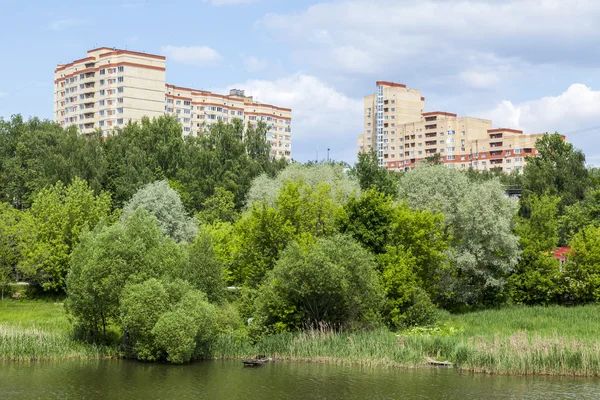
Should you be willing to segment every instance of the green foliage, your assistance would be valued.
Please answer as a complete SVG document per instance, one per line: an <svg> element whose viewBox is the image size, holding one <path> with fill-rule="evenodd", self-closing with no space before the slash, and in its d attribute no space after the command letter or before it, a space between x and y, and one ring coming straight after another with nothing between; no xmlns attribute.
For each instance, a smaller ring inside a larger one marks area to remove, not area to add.
<svg viewBox="0 0 600 400"><path fill-rule="evenodd" d="M530 213L529 219L520 218L516 231L520 238L520 246L522 250L521 258L514 272L510 278L511 291L513 299L518 303L529 304L547 304L558 302L565 291L564 278L560 268L560 261L550 257L559 240L557 215L560 198L548 195L544 195L540 197L532 196L525 200Z"/></svg>
<svg viewBox="0 0 600 400"><path fill-rule="evenodd" d="M387 170L379 166L378 161L377 153L375 149L370 152L358 152L358 161L354 168L351 170L351 174L356 177L359 183L361 190L365 191L371 189L375 189L387 195L395 196L397 189L397 182L393 175L394 173Z"/></svg>
<svg viewBox="0 0 600 400"><path fill-rule="evenodd" d="M417 326L432 326L438 321L438 311L428 295L422 288L416 288L412 294L410 306L405 310L402 319L403 325L408 327Z"/></svg>
<svg viewBox="0 0 600 400"><path fill-rule="evenodd" d="M584 198L585 192L589 185L589 175L585 165L585 156L580 150L576 150L571 143L566 142L557 132L553 134L546 134L541 138L537 140L535 146L539 154L535 157L530 156L526 157L527 164L524 169L523 200L527 199L530 195L540 196L547 193L551 195L560 196L559 210L562 215L564 207L571 205ZM525 204L521 209L521 214L527 216L529 211Z"/></svg>
<svg viewBox="0 0 600 400"><path fill-rule="evenodd" d="M197 227L193 218L187 216L185 209L181 201L178 193L168 185L167 181L158 181L147 185L138 191L124 207L121 217L122 221L126 219L130 216L139 208L146 210L152 215L156 217L164 234L170 237L177 242L188 242L192 240L197 232Z"/></svg>
<svg viewBox="0 0 600 400"><path fill-rule="evenodd" d="M502 300L507 276L517 263L517 238L512 232L513 217L516 211L516 204L505 196L502 185L496 180L490 180L478 183L469 181L468 177L462 172L441 166L420 167L405 175L400 184L399 195L413 207L443 213L448 231L452 238L451 243L450 261L452 268L440 283L440 288L443 292L447 306L494 304Z"/></svg>
<svg viewBox="0 0 600 400"><path fill-rule="evenodd" d="M185 266L189 261L185 249L163 234L155 217L142 209L138 209L128 219L110 226L98 226L92 231L82 236L81 241L74 249L71 259L71 268L67 278L67 296L66 305L79 332L84 336L94 340L105 340L107 336L107 329L119 322L119 307L124 287L129 284L136 284L152 278L179 277Z"/></svg>
<svg viewBox="0 0 600 400"><path fill-rule="evenodd" d="M180 302L176 304L172 310L161 315L151 332L155 340L156 346L165 351L167 361L174 363L184 363L203 354L206 350L206 344L215 337L217 330L217 309L207 301L205 295L201 292L193 290L185 293Z"/></svg>
<svg viewBox="0 0 600 400"><path fill-rule="evenodd" d="M238 215L235 209L235 205L234 201L235 197L233 193L226 190L221 187L216 187L213 195L205 200L202 206L202 210L195 215L201 223L213 224L219 222L233 222L237 219Z"/></svg>
<svg viewBox="0 0 600 400"><path fill-rule="evenodd" d="M31 242L30 236L34 235L34 231L29 212L20 211L14 208L9 203L0 203L0 284L2 287L2 298L4 298L5 287L9 282L19 280L20 276L17 266L22 259L22 254L25 244Z"/></svg>
<svg viewBox="0 0 600 400"><path fill-rule="evenodd" d="M223 287L224 286L222 262L218 259L213 248L211 235L201 232L189 247L189 254L190 260L188 264L185 268L182 275L185 280L207 295L209 301L214 303L222 301L224 296Z"/></svg>
<svg viewBox="0 0 600 400"><path fill-rule="evenodd" d="M141 283L128 285L124 287L120 304L120 323L126 337L124 341L130 344L133 354L137 359L147 361L154 361L160 358L161 352L152 333L154 327L159 319L169 308L170 301L168 293L161 281L152 278Z"/></svg>
<svg viewBox="0 0 600 400"><path fill-rule="evenodd" d="M102 193L96 197L85 181L76 178L71 184L65 187L60 181L55 185L41 191L34 196L32 206L30 210L31 218L31 224L25 225L22 229L30 229L33 233L27 233L30 239L22 250L23 257L18 267L20 272L31 281L42 286L45 291L61 292L65 286L64 281L68 271L71 252L78 242L81 234L87 229L91 229L100 221L109 216L111 202L107 193Z"/></svg>
<svg viewBox="0 0 600 400"><path fill-rule="evenodd" d="M316 191L318 185L327 185L331 188L330 195L331 199L340 205L346 201L353 195L359 195L360 188L356 178L346 173L341 165L329 164L325 164L305 165L297 163L293 163L282 170L274 177L270 177L265 174L261 175L252 181L252 185L248 193L246 204L246 209L251 209L254 203L261 203L265 201L270 205L274 204L280 193L283 186L288 182L301 182Z"/></svg>
<svg viewBox="0 0 600 400"><path fill-rule="evenodd" d="M359 198L351 197L344 207L344 212L338 222L340 232L348 234L364 245L375 254L381 254L389 243L389 237L394 216L394 206L391 198L383 193L373 189L366 189Z"/></svg>
<svg viewBox="0 0 600 400"><path fill-rule="evenodd" d="M317 184L315 188L301 181L290 181L283 183L272 206L265 201L261 204L255 203L236 224L234 230L234 241L232 245L233 259L229 268L230 282L236 284L247 283L253 286L258 286L266 273L273 268L282 250L292 241L304 243L312 242L316 237L332 235L335 230L334 222L342 212L341 201L333 192L332 188L326 183Z"/></svg>
<svg viewBox="0 0 600 400"><path fill-rule="evenodd" d="M568 290L575 301L580 303L597 302L600 300L600 227L596 227L590 225L579 232L575 235L571 243L571 253L565 268L565 273L568 285Z"/></svg>
<svg viewBox="0 0 600 400"><path fill-rule="evenodd" d="M378 323L383 297L383 291L378 281L375 259L356 242L347 236L337 235L330 238L320 238L313 245L303 246L294 243L285 250L273 270L268 274L257 299L258 322L270 327L276 331L286 331L325 324L332 327L356 328L373 326Z"/></svg>

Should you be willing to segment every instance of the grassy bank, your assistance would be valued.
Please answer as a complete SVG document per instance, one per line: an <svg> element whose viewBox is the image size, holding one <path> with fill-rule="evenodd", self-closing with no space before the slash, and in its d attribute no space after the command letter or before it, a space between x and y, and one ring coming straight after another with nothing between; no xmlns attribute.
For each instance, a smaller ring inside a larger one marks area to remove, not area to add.
<svg viewBox="0 0 600 400"><path fill-rule="evenodd" d="M553 307L521 307L487 311L446 317L439 329L415 329L397 334L383 331L379 332L350 333L310 332L299 334L283 334L265 338L254 346L239 344L222 337L212 351L217 357L248 357L258 354L267 354L279 359L333 363L347 363L371 366L422 367L428 365L428 360L450 361L459 369L467 371L503 374L529 374L591 376L600 376L600 339L597 334L600 329L600 306L588 306L575 308Z"/></svg>
<svg viewBox="0 0 600 400"><path fill-rule="evenodd" d="M31 301L15 302L10 300L0 301L0 360L9 361L51 360L81 358L95 358L112 357L116 355L116 349L79 342L73 339L71 326L66 317L63 305L59 303L42 301Z"/></svg>
<svg viewBox="0 0 600 400"><path fill-rule="evenodd" d="M281 360L304 361L338 364L352 364L368 366L424 367L430 359L452 362L460 370L488 373L568 375L581 376L600 376L600 306L570 307L520 307L446 316L437 329L415 329L397 334L385 331L348 333L337 333L314 331L292 334L283 334L267 337L254 345L227 337L220 337L212 347L212 356L220 358L248 358L260 354L265 354ZM29 301L22 302L0 301L0 360L25 360L79 358L95 358L115 355L117 350L80 343L72 339L71 329L61 304Z"/></svg>

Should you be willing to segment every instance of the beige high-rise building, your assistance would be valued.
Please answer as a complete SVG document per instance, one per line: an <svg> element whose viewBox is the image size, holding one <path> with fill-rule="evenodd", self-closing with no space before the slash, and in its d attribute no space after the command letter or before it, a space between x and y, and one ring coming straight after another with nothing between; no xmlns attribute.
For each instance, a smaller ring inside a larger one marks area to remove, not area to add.
<svg viewBox="0 0 600 400"><path fill-rule="evenodd" d="M84 135L100 129L105 136L111 134L114 128L122 127L130 121L139 122L144 115L152 118L167 114L175 115L182 126L182 135L199 135L219 120L230 122L236 118L255 127L259 121L264 121L268 128L267 139L271 146L273 155L279 158L291 159L291 126L292 110L255 101L242 90L232 89L228 96L166 84L166 58L162 56L104 47L88 51L87 57L68 64L58 64L54 74L54 121L65 127L75 124Z"/></svg>
<svg viewBox="0 0 600 400"><path fill-rule="evenodd" d="M525 134L519 130L504 128L492 129L492 121L484 119L468 117L459 117L455 114L446 112L424 112L424 99L418 90L409 89L404 85L380 80L377 84L377 93L365 97L364 130L358 140L358 151L363 152L376 149L380 165L390 170L407 170L413 168L420 160L438 154L445 165L456 168L484 170L492 168L499 168L504 171L521 170L525 164L525 156L536 154L535 141L544 134Z"/></svg>

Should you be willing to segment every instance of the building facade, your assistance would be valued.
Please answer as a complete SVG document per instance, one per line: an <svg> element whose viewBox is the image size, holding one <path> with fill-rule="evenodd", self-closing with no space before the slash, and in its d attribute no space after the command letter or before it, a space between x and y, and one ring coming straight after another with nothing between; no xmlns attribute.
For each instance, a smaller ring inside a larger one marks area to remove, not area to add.
<svg viewBox="0 0 600 400"><path fill-rule="evenodd" d="M54 74L54 120L64 127L75 125L85 135L100 129L106 137L116 128L122 127L129 122L139 122L145 116L152 118L164 115L175 115L182 126L182 135L187 136L197 136L220 120L226 123L238 119L255 127L259 121L264 121L268 128L267 140L271 145L273 155L279 158L291 159L291 128L292 110L255 101L242 90L233 89L227 96L206 91L180 87L166 83L166 58L162 56L103 47L88 51L87 57L65 64L58 64Z"/></svg>
<svg viewBox="0 0 600 400"><path fill-rule="evenodd" d="M404 85L391 82L377 81L377 93L364 97L364 129L358 140L358 151L363 152L376 149L380 165L390 170L407 170L413 168L418 162L436 154L440 154L440 160L449 167L465 169L471 168L479 170L498 168L506 172L522 169L525 164L525 156L536 154L535 141L544 134L525 134L519 130L504 128L493 129L491 120L468 117L459 117L455 114L446 112L424 112L424 99L418 90L410 89Z"/></svg>

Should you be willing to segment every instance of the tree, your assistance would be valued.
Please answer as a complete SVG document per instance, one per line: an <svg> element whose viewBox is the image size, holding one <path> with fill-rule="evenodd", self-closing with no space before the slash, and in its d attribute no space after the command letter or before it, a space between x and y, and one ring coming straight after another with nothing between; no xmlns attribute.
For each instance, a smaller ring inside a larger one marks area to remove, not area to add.
<svg viewBox="0 0 600 400"><path fill-rule="evenodd" d="M206 199L202 206L202 210L196 214L197 219L203 223L212 224L219 221L224 222L233 222L237 219L238 215L235 209L234 194L221 187L216 187L213 196Z"/></svg>
<svg viewBox="0 0 600 400"><path fill-rule="evenodd" d="M569 293L575 301L579 303L596 302L600 301L600 228L591 225L586 227L576 234L571 243L571 253L565 267L565 272Z"/></svg>
<svg viewBox="0 0 600 400"><path fill-rule="evenodd" d="M201 231L189 248L190 261L183 272L183 278L195 287L205 293L210 302L220 302L223 298L224 292L223 288L224 286L222 262L218 259L213 248L211 235Z"/></svg>
<svg viewBox="0 0 600 400"><path fill-rule="evenodd" d="M559 260L550 257L559 242L557 214L560 198L548 195L536 196L532 195L526 200L529 211L529 218L519 218L516 231L520 239L521 256L518 264L509 280L513 299L518 303L531 305L536 304L549 304L559 302L565 292L564 277L561 271Z"/></svg>
<svg viewBox="0 0 600 400"><path fill-rule="evenodd" d="M178 193L170 187L166 181L159 181L146 185L141 189L128 201L123 210L121 219L125 219L132 215L138 208L142 208L156 217L164 234L179 242L187 242L192 241L197 232L197 227L193 219L187 216L185 209L181 201Z"/></svg>
<svg viewBox="0 0 600 400"><path fill-rule="evenodd" d="M452 237L450 257L451 268L440 283L440 287L445 293L446 301L448 306L472 305L499 302L503 295L507 276L517 262L518 249L517 244L518 240L512 232L513 218L516 211L516 203L505 196L503 188L499 181L494 180L478 183L471 183L466 175L459 171L441 166L420 167L405 175L400 184L399 195L413 207L443 213L448 234Z"/></svg>
<svg viewBox="0 0 600 400"><path fill-rule="evenodd" d="M541 138L537 140L535 146L539 154L535 156L526 156L527 163L524 169L523 184L523 200L532 195L540 196L547 193L553 195L560 196L559 213L562 214L564 207L571 205L584 198L585 191L589 185L589 175L585 165L585 157L581 150L576 150L571 143L566 142L560 134L546 134ZM521 207L521 214L527 216L529 210L525 207Z"/></svg>
<svg viewBox="0 0 600 400"><path fill-rule="evenodd" d="M268 275L257 299L257 323L262 323L276 331L284 331L304 328L308 326L317 327L325 324L333 328L341 327L351 329L362 327L372 327L378 323L383 297L383 292L378 279L374 258L356 242L347 236L337 235L329 238L320 238L313 245L303 246L294 243L286 249L274 268Z"/></svg>
<svg viewBox="0 0 600 400"><path fill-rule="evenodd" d="M346 173L340 165L327 164L305 165L295 163L289 165L274 177L270 177L265 174L259 176L252 181L252 185L248 193L246 204L246 208L250 209L254 203L266 201L268 205L273 205L285 183L289 181L294 182L301 182L315 190L319 184L327 184L331 189L330 194L333 201L340 205L346 201L353 195L357 195L361 192L356 178Z"/></svg>
<svg viewBox="0 0 600 400"><path fill-rule="evenodd" d="M119 324L119 308L125 285L140 283L152 278L163 280L179 278L189 260L185 248L175 243L171 238L164 236L156 218L143 209L137 209L132 215L120 222L109 226L99 225L94 230L84 234L72 254L69 273L66 280L67 296L65 304L77 330L81 335L96 341L107 340L107 327Z"/></svg>
<svg viewBox="0 0 600 400"><path fill-rule="evenodd" d="M364 245L375 254L380 254L384 252L387 245L389 245L389 237L392 225L394 210L393 202L391 197L373 188L363 191L361 198L351 197L345 205L343 214L338 223L340 232L349 234L355 239Z"/></svg>
<svg viewBox="0 0 600 400"><path fill-rule="evenodd" d="M356 177L358 180L361 190L366 190L375 188L383 193L394 196L397 191L397 183L392 175L393 173L379 166L376 150L373 150L369 152L358 152L358 162L352 170L352 175Z"/></svg>
<svg viewBox="0 0 600 400"><path fill-rule="evenodd" d="M22 258L22 253L24 244L30 241L34 230L31 221L29 213L15 209L9 203L0 203L0 286L2 286L2 298L4 298L4 288L7 283L20 279L18 267L17 266Z"/></svg>
<svg viewBox="0 0 600 400"><path fill-rule="evenodd" d="M85 181L76 178L68 187L59 182L55 185L39 192L35 195L30 212L35 233L25 245L22 250L23 258L18 266L19 271L34 283L40 285L46 291L62 292L65 287L65 279L69 266L69 260L73 249L79 241L80 236L85 230L93 228L101 220L109 217L111 203L109 195L103 192L96 197Z"/></svg>

